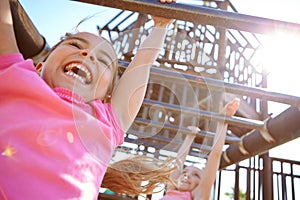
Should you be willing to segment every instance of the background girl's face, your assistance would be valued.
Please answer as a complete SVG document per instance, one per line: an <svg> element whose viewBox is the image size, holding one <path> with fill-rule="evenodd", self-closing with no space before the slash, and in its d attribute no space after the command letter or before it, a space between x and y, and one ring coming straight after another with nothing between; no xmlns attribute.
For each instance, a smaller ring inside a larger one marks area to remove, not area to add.
<svg viewBox="0 0 300 200"><path fill-rule="evenodd" d="M189 166L185 168L179 177L177 182L178 188L181 191L191 191L200 183L201 175L201 170L198 168L194 166Z"/></svg>
<svg viewBox="0 0 300 200"><path fill-rule="evenodd" d="M51 53L43 65L41 76L51 88L61 87L69 89L83 97L86 102L96 99L103 100L111 86L114 75L114 64L117 59L116 54L111 44L102 38L92 34L84 32L69 36L56 47Z"/></svg>

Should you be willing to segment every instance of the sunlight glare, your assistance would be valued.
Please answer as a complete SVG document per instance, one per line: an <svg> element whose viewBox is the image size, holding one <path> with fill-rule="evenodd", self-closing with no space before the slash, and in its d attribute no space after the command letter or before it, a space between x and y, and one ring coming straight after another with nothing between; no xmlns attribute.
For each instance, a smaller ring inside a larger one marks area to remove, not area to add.
<svg viewBox="0 0 300 200"><path fill-rule="evenodd" d="M300 96L300 90L296 89L300 82L299 76L300 72L299 61L298 62L300 47L300 38L299 34L294 33L278 32L272 36L268 36L262 43L264 47L262 57L262 64L268 74L268 86L267 86L269 90L289 95ZM279 110L282 110L281 105L276 104L273 108L279 108ZM285 109L285 106L282 107Z"/></svg>
<svg viewBox="0 0 300 200"><path fill-rule="evenodd" d="M12 157L13 157L13 155L17 152L15 148L10 146L7 146L4 151L3 151L1 155L3 156Z"/></svg>
<svg viewBox="0 0 300 200"><path fill-rule="evenodd" d="M299 63L298 61L300 45L300 38L299 34L294 34L281 31L275 34L271 35L267 35L262 42L263 48L261 56L262 60L262 64L264 68L268 73L268 84L267 88L271 91L297 96L299 96L300 94L299 90L295 90L295 86L299 85L300 83L299 75L300 71ZM287 109L288 105L272 102L268 102L268 109L270 113L273 113L273 117L279 114L286 109Z"/></svg>
<svg viewBox="0 0 300 200"><path fill-rule="evenodd" d="M278 32L267 36L262 43L263 43L263 56L262 54L264 68L269 72L279 73L284 71L290 73L294 70L296 70L295 66L297 63L298 54L300 46L300 39L299 35L288 33L282 32Z"/></svg>

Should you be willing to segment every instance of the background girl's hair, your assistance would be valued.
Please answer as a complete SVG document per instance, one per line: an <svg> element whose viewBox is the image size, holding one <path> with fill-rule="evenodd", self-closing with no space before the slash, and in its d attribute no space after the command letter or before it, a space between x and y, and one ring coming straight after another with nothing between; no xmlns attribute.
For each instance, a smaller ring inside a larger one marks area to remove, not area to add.
<svg viewBox="0 0 300 200"><path fill-rule="evenodd" d="M95 17L100 14L103 14L103 12L107 12L105 10L103 11L94 13L94 14L84 17L81 21L77 22L79 23L72 29L76 32L79 32L78 27L83 23L89 20L90 19Z"/></svg>
<svg viewBox="0 0 300 200"><path fill-rule="evenodd" d="M165 188L160 184L165 184L169 182L174 185L176 184L169 178L170 173L177 167L174 164L175 158L170 158L164 161L159 160L155 158L150 158L146 156L136 156L130 158L119 161L111 164L108 168L104 177L101 187L110 189L112 191L119 194L137 195L144 194L150 194L157 193L163 190Z"/></svg>

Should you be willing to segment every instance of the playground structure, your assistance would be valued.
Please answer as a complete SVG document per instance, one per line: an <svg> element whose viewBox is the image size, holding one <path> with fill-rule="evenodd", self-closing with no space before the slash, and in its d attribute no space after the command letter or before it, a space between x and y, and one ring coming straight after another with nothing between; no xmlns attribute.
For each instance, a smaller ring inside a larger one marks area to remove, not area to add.
<svg viewBox="0 0 300 200"><path fill-rule="evenodd" d="M297 121L300 117L300 97L277 93L267 90L267 75L263 68L258 68L256 61L257 52L261 46L259 35L268 34L277 29L283 29L294 32L300 30L300 25L291 23L256 17L239 14L228 0L206 1L200 6L178 4L164 5L152 0L141 0L137 1L121 0L116 1L104 0L77 0L82 3L87 3L121 9L119 13L108 23L102 27L98 27L99 33L107 37L114 45L119 57L120 77L141 41L151 28L150 14L177 19L166 38L164 48L152 69L148 88L143 105L132 127L126 134L124 145L117 149L116 153L127 154L133 151L137 153L152 156L163 159L177 151L184 134L188 134L187 125L197 125L201 130L198 134L190 151L188 162L198 162L205 159L211 148L211 140L214 134L217 121L226 121L229 125L229 132L226 140L227 148L223 153L221 161L220 171L214 189L214 199L222 199L221 191L222 187L222 173L233 173L235 178L234 191L234 199L238 199L241 188L245 187L246 199L295 199L296 191L299 186L300 174L295 173L300 166L300 162L269 157L267 151L275 147L300 137L300 125ZM20 50L26 58L31 58L36 62L42 60L49 50L46 40L30 20L20 4L14 3L11 9L16 9L14 17L16 36ZM220 102L226 103L233 97L241 97L242 103L236 115L232 117L225 117L218 114ZM267 104L268 100L291 105L288 109L276 117L269 116ZM125 199L130 197L111 196L100 194L99 199ZM286 166L290 169L287 173L282 166ZM248 164L238 164L248 159ZM279 165L281 170L275 170L275 165ZM247 181L241 183L242 178Z"/></svg>

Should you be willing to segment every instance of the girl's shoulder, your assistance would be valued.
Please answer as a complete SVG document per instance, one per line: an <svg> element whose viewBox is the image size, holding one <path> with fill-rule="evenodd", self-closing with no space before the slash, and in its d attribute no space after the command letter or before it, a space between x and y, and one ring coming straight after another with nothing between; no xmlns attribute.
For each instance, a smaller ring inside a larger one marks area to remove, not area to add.
<svg viewBox="0 0 300 200"><path fill-rule="evenodd" d="M23 55L20 53L11 53L13 54L9 54L1 55L0 58L0 69L6 68L9 67L14 64L24 61Z"/></svg>

